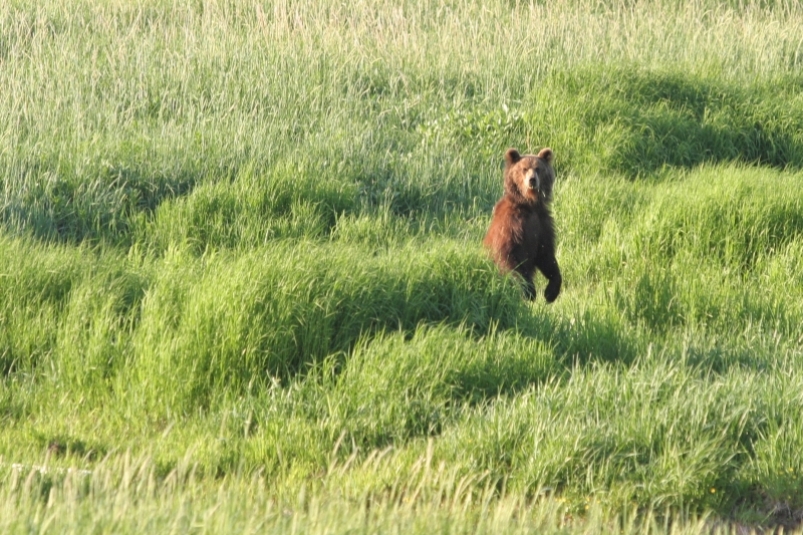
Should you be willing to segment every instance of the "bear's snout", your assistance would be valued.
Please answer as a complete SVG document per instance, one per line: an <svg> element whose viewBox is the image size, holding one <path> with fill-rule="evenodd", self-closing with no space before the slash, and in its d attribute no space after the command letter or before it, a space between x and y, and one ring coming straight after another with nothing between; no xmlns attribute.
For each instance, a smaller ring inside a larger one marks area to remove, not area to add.
<svg viewBox="0 0 803 535"><path fill-rule="evenodd" d="M531 173L527 178L527 185L530 190L540 190L540 181L537 173Z"/></svg>

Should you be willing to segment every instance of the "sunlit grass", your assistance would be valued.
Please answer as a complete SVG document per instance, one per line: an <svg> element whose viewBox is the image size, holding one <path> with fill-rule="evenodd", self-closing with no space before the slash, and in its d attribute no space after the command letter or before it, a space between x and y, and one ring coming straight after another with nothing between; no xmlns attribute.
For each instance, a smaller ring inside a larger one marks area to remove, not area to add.
<svg viewBox="0 0 803 535"><path fill-rule="evenodd" d="M226 477L214 482L199 480L186 462L161 477L149 457L136 457L126 452L113 461L105 460L89 471L51 469L44 465L1 465L0 510L4 511L0 525L6 534L38 532L85 533L88 527L101 526L116 533L140 533L147 531L194 533L369 533L381 532L428 533L639 533L731 533L731 529L698 515L687 514L673 519L657 512L639 515L633 508L612 516L591 501L578 514L561 499L546 494L538 498L500 497L484 478L468 478L429 464L425 454L419 460L410 481L389 486L383 496L341 494L328 489L302 490L295 496L279 500L269 491L270 483L261 477ZM382 471L383 459L368 460L360 470ZM331 465L329 475L335 479L344 466Z"/></svg>

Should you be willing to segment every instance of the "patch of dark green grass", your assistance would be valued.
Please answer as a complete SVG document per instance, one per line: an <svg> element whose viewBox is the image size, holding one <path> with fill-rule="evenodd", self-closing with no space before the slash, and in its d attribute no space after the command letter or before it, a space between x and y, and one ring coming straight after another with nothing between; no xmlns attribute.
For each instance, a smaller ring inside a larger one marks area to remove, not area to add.
<svg viewBox="0 0 803 535"><path fill-rule="evenodd" d="M533 133L529 137L551 139L545 134L562 122L565 131L582 135L562 141L571 145L552 147L568 154L574 164L586 168L600 168L634 177L651 176L667 167L691 168L704 163L739 162L797 169L803 165L803 139L800 133L803 101L798 98L802 81L796 76L739 85L677 71L605 66L559 73L547 78L524 105ZM563 108L563 113L541 114L542 107L548 110ZM587 147L577 146L575 139L586 140Z"/></svg>

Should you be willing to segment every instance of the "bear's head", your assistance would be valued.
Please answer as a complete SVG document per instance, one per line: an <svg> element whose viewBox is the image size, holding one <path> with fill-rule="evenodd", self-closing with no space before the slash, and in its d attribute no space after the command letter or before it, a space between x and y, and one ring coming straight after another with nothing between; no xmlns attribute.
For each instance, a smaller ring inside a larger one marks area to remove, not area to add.
<svg viewBox="0 0 803 535"><path fill-rule="evenodd" d="M540 202L549 203L552 197L552 190L555 178L552 166L553 153L550 148L544 148L536 155L520 155L516 149L510 148L505 155L505 192L527 203L534 204Z"/></svg>

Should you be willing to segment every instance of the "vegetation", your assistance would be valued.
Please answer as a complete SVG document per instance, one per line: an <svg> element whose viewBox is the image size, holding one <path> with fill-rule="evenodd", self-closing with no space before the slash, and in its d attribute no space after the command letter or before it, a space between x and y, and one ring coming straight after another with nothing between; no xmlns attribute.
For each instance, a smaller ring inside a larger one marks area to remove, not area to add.
<svg viewBox="0 0 803 535"><path fill-rule="evenodd" d="M803 5L779 0L539 1L477 0L400 1L52 0L33 2L0 3L0 527L4 533L278 532L533 533L705 533L779 524L792 529L803 517L803 44ZM549 145L556 154L555 215L565 287L557 303L525 302L515 280L501 276L479 246L501 189L501 155L509 145L530 153Z"/></svg>

